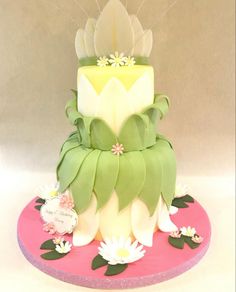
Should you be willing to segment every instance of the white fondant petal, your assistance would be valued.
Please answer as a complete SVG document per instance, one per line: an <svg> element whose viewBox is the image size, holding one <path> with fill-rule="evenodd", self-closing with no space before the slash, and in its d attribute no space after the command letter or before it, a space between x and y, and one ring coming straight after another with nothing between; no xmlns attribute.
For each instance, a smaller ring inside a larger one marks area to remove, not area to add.
<svg viewBox="0 0 236 292"><path fill-rule="evenodd" d="M92 18L89 18L87 21L85 28L84 37L84 41L86 53L88 57L95 56L94 39L94 35L96 23L96 20Z"/></svg>
<svg viewBox="0 0 236 292"><path fill-rule="evenodd" d="M148 209L144 203L139 199L137 199L132 203L131 212L132 232L137 240L143 245L151 247L153 242L153 234L156 226L157 210L155 212L151 218Z"/></svg>
<svg viewBox="0 0 236 292"><path fill-rule="evenodd" d="M178 208L174 206L170 206L169 210L169 214L172 215L176 214L178 212Z"/></svg>
<svg viewBox="0 0 236 292"><path fill-rule="evenodd" d="M97 56L108 55L116 51L121 52L128 54L133 47L134 37L130 19L128 13L125 8L123 4L118 0L110 0L106 5L100 15L97 21L94 38L95 42L95 49Z"/></svg>
<svg viewBox="0 0 236 292"><path fill-rule="evenodd" d="M137 16L136 15L132 15L130 16L131 24L133 29L134 35L134 46L132 52L131 50L131 55L136 56L141 56L143 51L144 51L144 40L143 36L144 32L142 25L139 20Z"/></svg>
<svg viewBox="0 0 236 292"><path fill-rule="evenodd" d="M97 200L94 194L93 193L92 198L90 205L87 210L80 215L78 217L78 224L75 229L73 233L73 245L76 246L83 246L89 244L95 237L98 231L99 227L99 212L96 212L97 208Z"/></svg>
<svg viewBox="0 0 236 292"><path fill-rule="evenodd" d="M123 236L124 238L128 238L131 232L130 211L130 206L129 206L120 212L119 213L118 206L118 198L116 192L114 191L110 199L106 205L100 210L100 231L103 238L110 238L110 240L113 236L115 239L120 237Z"/></svg>
<svg viewBox="0 0 236 292"><path fill-rule="evenodd" d="M178 229L176 225L172 222L170 218L168 209L162 197L160 197L157 208L157 225L160 230L164 232L170 232L177 231Z"/></svg>
<svg viewBox="0 0 236 292"><path fill-rule="evenodd" d="M75 39L75 45L76 53L79 59L82 58L86 57L86 53L84 41L84 31L83 29L79 29L77 32Z"/></svg>

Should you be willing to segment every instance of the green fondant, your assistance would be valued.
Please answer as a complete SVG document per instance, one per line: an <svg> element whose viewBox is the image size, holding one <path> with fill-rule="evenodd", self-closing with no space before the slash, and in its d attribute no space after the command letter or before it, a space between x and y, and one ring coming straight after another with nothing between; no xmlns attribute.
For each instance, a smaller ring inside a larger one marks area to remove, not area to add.
<svg viewBox="0 0 236 292"><path fill-rule="evenodd" d="M185 201L183 202L194 203L194 201L193 197L189 195L186 195L181 198Z"/></svg>
<svg viewBox="0 0 236 292"><path fill-rule="evenodd" d="M34 206L35 209L39 211L41 210L42 205L38 205Z"/></svg>
<svg viewBox="0 0 236 292"><path fill-rule="evenodd" d="M179 238L174 238L170 236L168 238L169 245L170 244L174 247L179 249L183 249L184 247L184 242L185 242L183 237L182 236Z"/></svg>
<svg viewBox="0 0 236 292"><path fill-rule="evenodd" d="M52 239L45 241L40 247L40 249L45 250L54 250L56 247L56 245L54 244Z"/></svg>
<svg viewBox="0 0 236 292"><path fill-rule="evenodd" d="M172 206L174 206L178 208L186 208L189 206L185 203L194 203L194 199L189 195L185 195L185 196L177 198L174 198L172 202Z"/></svg>
<svg viewBox="0 0 236 292"><path fill-rule="evenodd" d="M97 199L97 209L99 209L103 207L108 201L113 191L116 184L119 171L119 156L115 155L109 151L102 151L99 157L97 165L97 168L95 180L94 189Z"/></svg>
<svg viewBox="0 0 236 292"><path fill-rule="evenodd" d="M63 254L56 252L58 251L52 250L54 251L51 251L41 255L42 258L46 260L55 260L60 259L66 256L69 253L63 253Z"/></svg>
<svg viewBox="0 0 236 292"><path fill-rule="evenodd" d="M151 216L153 214L155 210L161 194L162 174L162 165L163 163L161 157L161 153L155 151L154 152L152 148L151 149L147 149L141 152L144 158L146 170L146 179L143 187L139 195L139 198L145 203L149 210Z"/></svg>
<svg viewBox="0 0 236 292"><path fill-rule="evenodd" d="M78 173L81 166L84 160L89 154L89 153L93 150L88 148L82 147L78 147L72 149L68 152L66 154L63 161L58 169L57 173L60 184L60 192L64 192L72 182L75 178Z"/></svg>
<svg viewBox="0 0 236 292"><path fill-rule="evenodd" d="M87 66L95 66L97 65L97 61L99 57L95 56L91 56L93 57L87 57L79 59L79 61L80 67ZM135 64L136 65L149 65L148 58L146 57L138 56L134 56ZM111 56L107 56L108 60L110 57Z"/></svg>
<svg viewBox="0 0 236 292"><path fill-rule="evenodd" d="M70 186L75 205L75 209L79 214L86 210L89 205L94 187L94 184L97 166L98 159L101 152L100 150L95 150L88 154L88 155L84 160L80 168L76 177ZM83 153L86 150L82 150Z"/></svg>
<svg viewBox="0 0 236 292"><path fill-rule="evenodd" d="M182 235L181 238L182 236L184 241L187 245L188 243L188 245L191 249L195 249L195 248L199 247L200 243L196 243L192 241L191 237L186 236Z"/></svg>
<svg viewBox="0 0 236 292"><path fill-rule="evenodd" d="M119 264L115 265L108 265L107 269L105 273L106 276L112 276L117 275L123 272L128 266L128 264Z"/></svg>
<svg viewBox="0 0 236 292"><path fill-rule="evenodd" d="M40 198L39 198L35 201L36 203L45 204L46 201L44 199Z"/></svg>
<svg viewBox="0 0 236 292"><path fill-rule="evenodd" d="M134 151L128 152L120 156L119 163L119 172L117 182L115 188L118 196L119 202L119 210L123 209L130 204L135 197L139 194L144 184L146 176L146 170L144 161L142 153L139 151Z"/></svg>
<svg viewBox="0 0 236 292"><path fill-rule="evenodd" d="M108 265L108 261L107 261L99 254L93 259L92 264L92 269L95 270L101 267Z"/></svg>

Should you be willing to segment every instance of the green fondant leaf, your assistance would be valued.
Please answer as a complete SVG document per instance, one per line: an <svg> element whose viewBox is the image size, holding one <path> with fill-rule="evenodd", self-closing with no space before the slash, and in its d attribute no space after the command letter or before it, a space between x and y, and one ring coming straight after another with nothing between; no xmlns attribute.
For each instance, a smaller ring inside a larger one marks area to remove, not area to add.
<svg viewBox="0 0 236 292"><path fill-rule="evenodd" d="M97 209L99 209L103 207L108 201L113 191L114 191L117 180L119 169L119 156L115 155L109 151L102 151L99 157L97 165L97 169L95 179L94 190L96 194L97 200Z"/></svg>
<svg viewBox="0 0 236 292"><path fill-rule="evenodd" d="M170 236L168 238L169 245L170 244L174 247L179 249L183 249L184 247L184 242L185 242L183 237L182 236L179 238L174 238Z"/></svg>
<svg viewBox="0 0 236 292"><path fill-rule="evenodd" d="M172 206L179 208L188 208L188 205L182 200L180 199L182 198L175 198L172 202Z"/></svg>
<svg viewBox="0 0 236 292"><path fill-rule="evenodd" d="M188 243L188 245L191 249L195 249L195 248L199 247L200 243L196 243L192 241L191 237L186 236L182 235L181 238L182 236L184 241L187 245Z"/></svg>
<svg viewBox="0 0 236 292"><path fill-rule="evenodd" d="M53 240L52 239L45 241L40 247L40 249L45 250L54 250L56 246L53 242Z"/></svg>
<svg viewBox="0 0 236 292"><path fill-rule="evenodd" d="M90 149L80 146L81 147L74 148L67 152L65 157L58 170L58 177L60 184L60 192L61 192L65 191L75 178L78 173L83 162L87 156L91 153L92 149Z"/></svg>
<svg viewBox="0 0 236 292"><path fill-rule="evenodd" d="M117 181L115 189L117 193L119 200L119 210L123 209L131 203L134 198L138 195L143 187L145 181L146 173L145 163L142 155L140 151L132 151L124 154L120 156L119 161L119 172Z"/></svg>
<svg viewBox="0 0 236 292"><path fill-rule="evenodd" d="M56 252L58 251L52 250L54 251L51 251L41 255L42 258L46 260L55 260L60 259L66 256L69 253L65 253L63 254Z"/></svg>
<svg viewBox="0 0 236 292"><path fill-rule="evenodd" d="M92 263L92 269L95 270L103 266L104 266L108 265L108 261L105 260L102 256L98 254L93 260Z"/></svg>
<svg viewBox="0 0 236 292"><path fill-rule="evenodd" d="M146 172L146 177L143 188L142 189L139 195L139 198L145 203L149 210L150 214L150 216L152 216L155 210L161 194L162 171L162 161L159 157L161 153L159 153L151 148L152 149L147 149L141 152L143 156L145 162Z"/></svg>
<svg viewBox="0 0 236 292"><path fill-rule="evenodd" d="M35 209L39 211L40 211L40 210L42 206L43 205L38 205L34 206Z"/></svg>
<svg viewBox="0 0 236 292"><path fill-rule="evenodd" d="M44 199L40 198L39 197L36 201L36 203L43 204L45 204L46 201Z"/></svg>
<svg viewBox="0 0 236 292"><path fill-rule="evenodd" d="M89 205L91 199L94 186L95 177L96 173L98 159L101 152L100 150L93 150L84 160L80 168L76 177L70 186L75 205L75 209L78 213L82 213Z"/></svg>
<svg viewBox="0 0 236 292"><path fill-rule="evenodd" d="M186 195L182 197L183 201L186 202L190 203L194 203L194 201L193 197L190 196L190 195Z"/></svg>
<svg viewBox="0 0 236 292"><path fill-rule="evenodd" d="M108 265L108 267L105 273L106 276L112 276L117 275L123 272L128 266L128 264L119 264L115 265Z"/></svg>

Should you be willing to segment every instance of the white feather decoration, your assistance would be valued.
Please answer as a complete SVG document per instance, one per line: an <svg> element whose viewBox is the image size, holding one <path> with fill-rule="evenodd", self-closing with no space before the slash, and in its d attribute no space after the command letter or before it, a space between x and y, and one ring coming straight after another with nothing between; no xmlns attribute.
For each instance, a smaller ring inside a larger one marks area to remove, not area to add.
<svg viewBox="0 0 236 292"><path fill-rule="evenodd" d="M88 57L90 57L95 56L94 39L94 35L96 23L96 20L92 18L89 18L87 21L85 28L84 35L84 41L86 53Z"/></svg>
<svg viewBox="0 0 236 292"><path fill-rule="evenodd" d="M130 49L134 47L134 35L129 15L122 3L118 0L110 0L104 8L99 17L96 24L94 40L95 40L95 51L97 56L101 56L108 55L117 51L119 52L130 53Z"/></svg>
<svg viewBox="0 0 236 292"><path fill-rule="evenodd" d="M144 50L144 40L143 36L144 32L142 25L139 20L137 16L136 15L132 15L130 16L131 24L133 29L134 35L134 47L132 48L131 55L136 56L140 56Z"/></svg>
<svg viewBox="0 0 236 292"><path fill-rule="evenodd" d="M86 53L84 41L84 31L83 29L79 29L77 32L75 40L75 45L76 53L79 59L83 58L87 56Z"/></svg>
<svg viewBox="0 0 236 292"><path fill-rule="evenodd" d="M151 30L145 30L143 37L144 39L144 45L145 43L144 49L141 55L147 57L149 57L150 56L153 44L153 34Z"/></svg>

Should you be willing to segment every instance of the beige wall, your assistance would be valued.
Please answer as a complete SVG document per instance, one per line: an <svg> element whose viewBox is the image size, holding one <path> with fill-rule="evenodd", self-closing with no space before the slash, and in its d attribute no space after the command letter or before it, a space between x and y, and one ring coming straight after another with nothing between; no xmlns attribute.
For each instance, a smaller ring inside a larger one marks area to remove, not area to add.
<svg viewBox="0 0 236 292"><path fill-rule="evenodd" d="M76 87L77 58L74 49L74 39L77 28L85 23L85 17L79 8L78 3L86 9L91 17L97 15L95 0L0 0L0 160L1 166L23 169L50 171L54 170L61 144L72 129L64 115L64 107L70 96L69 89ZM154 29L155 41L151 59L156 71L156 90L168 94L172 102L170 113L161 125L162 132L172 140L177 155L179 174L184 175L231 175L234 170L234 30L234 0L179 0L166 16L159 21ZM147 0L139 15L146 28L154 23L173 0ZM128 0L128 8L131 14L135 12L141 0ZM107 1L100 0L101 6Z"/></svg>

